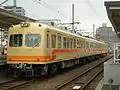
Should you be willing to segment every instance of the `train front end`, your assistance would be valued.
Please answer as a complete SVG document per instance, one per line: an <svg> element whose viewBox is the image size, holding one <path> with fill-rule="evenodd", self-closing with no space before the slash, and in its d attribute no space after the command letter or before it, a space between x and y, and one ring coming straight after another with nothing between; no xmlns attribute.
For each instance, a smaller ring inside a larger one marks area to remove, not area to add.
<svg viewBox="0 0 120 90"><path fill-rule="evenodd" d="M39 31L40 29L39 25L35 24L25 23L21 23L21 24L10 27L8 34L8 44L7 51L8 49L7 56L7 62L8 66L7 70L7 74L11 76L18 77L22 76L33 77L34 75L34 71L35 73L34 69L37 65L38 64L39 64L43 62L44 62L43 52L42 52L44 47L41 46L45 46L40 42L42 42L42 38L41 38L43 34L42 35L43 31L41 31L43 30Z"/></svg>

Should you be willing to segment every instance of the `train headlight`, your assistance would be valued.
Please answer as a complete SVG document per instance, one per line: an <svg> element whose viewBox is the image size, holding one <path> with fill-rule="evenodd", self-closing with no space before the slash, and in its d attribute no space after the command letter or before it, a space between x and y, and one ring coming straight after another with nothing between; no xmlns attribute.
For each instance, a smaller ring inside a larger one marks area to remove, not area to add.
<svg viewBox="0 0 120 90"><path fill-rule="evenodd" d="M20 25L22 27L29 27L30 24L26 22L21 22Z"/></svg>

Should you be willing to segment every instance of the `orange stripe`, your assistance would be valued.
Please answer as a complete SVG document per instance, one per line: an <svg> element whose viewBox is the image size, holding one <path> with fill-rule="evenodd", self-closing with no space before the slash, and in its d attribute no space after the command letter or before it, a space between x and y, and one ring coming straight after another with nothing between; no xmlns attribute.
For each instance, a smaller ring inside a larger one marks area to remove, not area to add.
<svg viewBox="0 0 120 90"><path fill-rule="evenodd" d="M55 57L57 56L7 56L7 61L12 62L46 62L55 60Z"/></svg>
<svg viewBox="0 0 120 90"><path fill-rule="evenodd" d="M7 56L7 58L18 59L47 59L51 57L52 56Z"/></svg>
<svg viewBox="0 0 120 90"><path fill-rule="evenodd" d="M38 62L36 63L43 62L49 62L45 60L7 60L7 62L18 62L16 63L23 62ZM51 60L50 60L48 61L53 61Z"/></svg>
<svg viewBox="0 0 120 90"><path fill-rule="evenodd" d="M67 49L56 49L52 51L52 54L59 53L57 52L62 53L64 52L65 53L78 52L85 52L85 49L71 49L73 50Z"/></svg>
<svg viewBox="0 0 120 90"><path fill-rule="evenodd" d="M6 60L9 62L39 62L39 60Z"/></svg>
<svg viewBox="0 0 120 90"><path fill-rule="evenodd" d="M74 52L84 53L88 52L86 53L91 52L93 53L100 52L104 51L104 49L98 49L100 48L96 49L70 49L72 50L68 49L56 49L52 51L52 54L61 53L69 53Z"/></svg>
<svg viewBox="0 0 120 90"><path fill-rule="evenodd" d="M71 49L73 50L65 49L55 49L57 50L53 50L52 55L53 55L55 56L7 56L7 61L10 62L46 62L55 60L56 56L55 55L57 53L64 53L62 52L66 53L77 52L81 52L81 53L85 52L83 53L88 52L92 53L99 52L104 52L107 50L105 49Z"/></svg>

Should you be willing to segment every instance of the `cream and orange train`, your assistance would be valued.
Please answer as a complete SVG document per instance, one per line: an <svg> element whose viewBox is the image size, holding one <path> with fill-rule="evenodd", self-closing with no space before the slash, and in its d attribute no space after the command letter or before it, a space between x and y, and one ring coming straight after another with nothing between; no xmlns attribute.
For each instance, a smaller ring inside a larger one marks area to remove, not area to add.
<svg viewBox="0 0 120 90"><path fill-rule="evenodd" d="M57 72L60 69L72 66L76 64L81 63L90 62L88 61L92 60L87 58L92 58L105 55L108 51L107 45L105 43L98 41L85 37L57 28L56 27L40 23L34 22L36 23L28 22L24 22L17 25L13 26L10 27L8 34L8 39L7 54L7 58L8 70L7 70L9 75L20 76L25 76L30 77L48 74L52 74Z"/></svg>

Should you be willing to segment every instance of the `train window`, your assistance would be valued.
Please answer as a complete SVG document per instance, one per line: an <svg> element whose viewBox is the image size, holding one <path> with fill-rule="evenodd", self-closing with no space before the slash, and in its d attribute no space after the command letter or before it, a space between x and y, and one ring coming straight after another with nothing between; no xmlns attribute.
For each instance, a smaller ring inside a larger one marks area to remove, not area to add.
<svg viewBox="0 0 120 90"><path fill-rule="evenodd" d="M92 47L91 41L89 44L91 45L89 45L91 49Z"/></svg>
<svg viewBox="0 0 120 90"><path fill-rule="evenodd" d="M61 48L61 36L58 36L58 46L57 44L58 48Z"/></svg>
<svg viewBox="0 0 120 90"><path fill-rule="evenodd" d="M80 40L78 40L79 44L79 48L81 48L80 45Z"/></svg>
<svg viewBox="0 0 120 90"><path fill-rule="evenodd" d="M85 48L85 42L86 41L82 40L82 48Z"/></svg>
<svg viewBox="0 0 120 90"><path fill-rule="evenodd" d="M26 34L25 37L25 46L28 47L39 47L40 45L40 34Z"/></svg>
<svg viewBox="0 0 120 90"><path fill-rule="evenodd" d="M79 41L78 38L76 44L77 48L79 48Z"/></svg>
<svg viewBox="0 0 120 90"><path fill-rule="evenodd" d="M72 47L72 39L70 37L69 46L71 49Z"/></svg>
<svg viewBox="0 0 120 90"><path fill-rule="evenodd" d="M74 39L74 48L76 48L76 39Z"/></svg>
<svg viewBox="0 0 120 90"><path fill-rule="evenodd" d="M73 39L71 39L71 49L73 46Z"/></svg>
<svg viewBox="0 0 120 90"><path fill-rule="evenodd" d="M13 47L17 47L22 46L22 41L23 35L21 34L12 34L14 35L10 35L10 39L9 46Z"/></svg>
<svg viewBox="0 0 120 90"><path fill-rule="evenodd" d="M83 43L80 39L79 41L79 48L82 48L82 43Z"/></svg>
<svg viewBox="0 0 120 90"><path fill-rule="evenodd" d="M66 39L67 38L63 37L63 48L66 48Z"/></svg>
<svg viewBox="0 0 120 90"><path fill-rule="evenodd" d="M51 38L51 43L52 45L51 44L52 48L56 48L56 35L52 35Z"/></svg>
<svg viewBox="0 0 120 90"><path fill-rule="evenodd" d="M89 48L89 42L86 42L86 48Z"/></svg>
<svg viewBox="0 0 120 90"><path fill-rule="evenodd" d="M77 38L77 48L79 45L79 40Z"/></svg>
<svg viewBox="0 0 120 90"><path fill-rule="evenodd" d="M47 42L46 43L48 49L50 46L50 39L48 33L47 35Z"/></svg>
<svg viewBox="0 0 120 90"><path fill-rule="evenodd" d="M83 46L84 44L83 40L80 40L80 48L81 48L85 47Z"/></svg>
<svg viewBox="0 0 120 90"><path fill-rule="evenodd" d="M67 38L67 48L69 48L69 38Z"/></svg>
<svg viewBox="0 0 120 90"><path fill-rule="evenodd" d="M91 48L93 48L94 47L92 41L91 44Z"/></svg>
<svg viewBox="0 0 120 90"><path fill-rule="evenodd" d="M83 48L85 48L85 40L83 40Z"/></svg>

